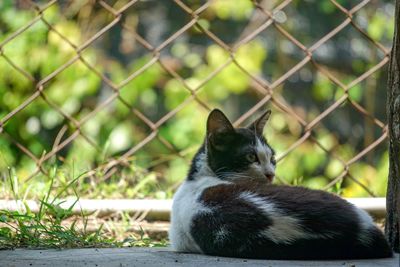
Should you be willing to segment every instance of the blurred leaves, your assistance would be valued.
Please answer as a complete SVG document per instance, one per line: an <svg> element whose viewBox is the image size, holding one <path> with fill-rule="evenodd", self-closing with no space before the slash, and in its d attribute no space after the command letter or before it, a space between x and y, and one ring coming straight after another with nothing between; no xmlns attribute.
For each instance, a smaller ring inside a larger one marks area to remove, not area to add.
<svg viewBox="0 0 400 267"><path fill-rule="evenodd" d="M125 11L126 19L134 34L119 24L112 28L80 53L86 64L79 60L64 69L44 85L42 98L38 98L7 122L4 127L5 132L32 152L37 159L52 150L56 139L60 144L79 131L81 135L69 143L42 165L45 170L59 165L57 174L59 186L66 185L73 174L93 169L121 156L152 133L153 129L141 119L142 114L155 123L171 112L171 116L157 131L157 136L139 150L111 175L101 170L77 183L76 190L87 197L145 197L166 198L171 196L178 183L184 179L190 160L198 146L203 142L208 109L203 106L224 108L233 121L255 105L265 95L260 94L251 76L267 79L279 77L305 56L301 50L297 51L285 36L268 31L262 32L233 51L228 51L205 35L197 25L183 33L157 54L144 48L133 36L137 34L151 43L160 43L174 33L172 25L183 25L187 18L181 16L176 5L167 1L144 1ZM55 4L43 12L43 18L57 31L51 30L41 19L2 47L2 51L15 65L29 73L34 82L15 69L4 57L0 56L0 118L17 107L35 92L35 84L65 64L76 55L75 49L58 34L65 36L73 45L80 46L111 19L109 12L89 1L76 6ZM363 138L368 126L346 102L334 113L339 116L328 116L313 129L312 136L279 162L277 173L285 182L317 188L322 188L343 171L344 167L340 160L347 161L369 144ZM345 94L360 105L365 105L366 97L376 99L373 106L367 108L374 116L384 117L384 96L380 90L367 91L385 79L385 73L381 71L353 86L346 92L327 76L308 65L291 75L285 83L273 89L274 97L291 107L300 118L312 120ZM347 86L380 60L380 55L363 35L351 35L352 31L343 30L342 35L334 38L315 55L315 60ZM217 29L222 40L232 40L235 44L261 23L254 16L256 11L251 1L243 0L238 1L216 0L199 17L198 25L210 31ZM330 1L294 1L279 14L284 19L278 23L302 42L313 40L315 33L329 32L338 22L335 16L341 12ZM384 144L351 166L350 173L377 195L385 194L388 160ZM392 4L386 0L368 4L358 12L355 19L374 41L390 44L394 23L389 11ZM279 156L292 146L302 135L304 129L298 120L272 105L273 115L265 134ZM14 167L16 176L23 181L37 170L36 162L21 151L10 138L0 137L0 173L7 173L8 167ZM20 7L13 1L0 1L0 43L37 16L33 9ZM367 196L364 189L346 177L344 181L336 184L331 190L349 196ZM29 186L28 197L40 195L49 178L39 173L28 183L21 184L26 190ZM181 77L180 79L170 73L157 61L151 61L156 54L163 65ZM78 121L89 116L89 120L77 127L71 119ZM191 8L199 7L198 1L186 1ZM265 7L270 9L277 5L277 1L267 2ZM3 189L0 193L1 197L10 197L9 192ZM97 111L111 96L115 99ZM114 8L123 7L122 1L116 1ZM372 127L374 139L381 133ZM197 99L188 101L194 90ZM112 82L104 81L98 74L102 75ZM349 7L347 1L337 1Z"/></svg>

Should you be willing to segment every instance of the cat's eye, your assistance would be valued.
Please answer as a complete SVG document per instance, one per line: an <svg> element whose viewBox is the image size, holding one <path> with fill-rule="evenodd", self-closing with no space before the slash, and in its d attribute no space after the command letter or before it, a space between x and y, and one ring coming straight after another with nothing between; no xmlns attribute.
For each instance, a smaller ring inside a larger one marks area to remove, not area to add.
<svg viewBox="0 0 400 267"><path fill-rule="evenodd" d="M274 165L276 165L276 160L275 156L271 156L270 162Z"/></svg>
<svg viewBox="0 0 400 267"><path fill-rule="evenodd" d="M246 155L246 160L252 163L256 161L257 161L257 156L255 154L251 153L250 153Z"/></svg>

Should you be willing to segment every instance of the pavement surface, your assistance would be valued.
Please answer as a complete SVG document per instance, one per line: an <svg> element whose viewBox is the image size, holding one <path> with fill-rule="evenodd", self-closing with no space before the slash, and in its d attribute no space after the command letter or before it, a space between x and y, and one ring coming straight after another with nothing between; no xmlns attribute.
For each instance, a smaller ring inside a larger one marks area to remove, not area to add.
<svg viewBox="0 0 400 267"><path fill-rule="evenodd" d="M38 250L31 250L21 249L0 251L0 267L45 266L96 266L94 267L111 266L119 267L128 266L230 266L256 266L273 267L277 266L282 267L315 267L319 266L328 267L338 266L343 267L395 267L399 266L400 261L398 253L394 258L366 260L315 261L289 261L238 259L234 258L214 257L202 255L177 253L171 251L167 248L109 248L105 249L87 248L88 249Z"/></svg>

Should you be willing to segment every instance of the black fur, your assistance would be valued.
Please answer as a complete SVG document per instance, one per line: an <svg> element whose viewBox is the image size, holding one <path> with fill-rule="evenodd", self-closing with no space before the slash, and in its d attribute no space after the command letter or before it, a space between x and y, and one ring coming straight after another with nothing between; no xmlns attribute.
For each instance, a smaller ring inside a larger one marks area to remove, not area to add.
<svg viewBox="0 0 400 267"><path fill-rule="evenodd" d="M207 148L207 163L210 168L220 179L224 179L224 176L219 175L220 172L240 172L246 170L250 163L245 158L246 154L254 153L254 149L257 139L270 148L272 152L272 155L276 155L274 149L271 147L263 136L257 136L250 130L246 128L238 128L235 132L225 133L219 133L216 137L212 137L217 143L224 144L217 149L210 143L213 141L205 141L194 156L188 173L187 180L193 180L198 170L198 164L200 160L200 155L206 152L206 146ZM273 161L273 165L277 164Z"/></svg>
<svg viewBox="0 0 400 267"><path fill-rule="evenodd" d="M195 176L195 174L199 171L198 168L197 164L199 163L200 159L199 159L201 154L205 153L205 145L203 144L199 149L195 155L191 163L191 165L188 173L187 180L193 180Z"/></svg>
<svg viewBox="0 0 400 267"><path fill-rule="evenodd" d="M266 140L262 135L262 131L271 113L269 110L263 113L259 118L246 128L239 128L235 129L227 117L219 110L215 109L210 114L207 120L207 134L205 142L202 147L207 147L207 164L217 177L221 179L226 179L225 175L219 175L222 172L240 173L248 169L252 162L250 162L246 159L246 155L251 154L255 154L256 142L258 140L270 148L273 156L274 155L274 151L268 144ZM277 164L272 156L271 161L272 165Z"/></svg>
<svg viewBox="0 0 400 267"><path fill-rule="evenodd" d="M362 258L375 258L392 257L392 252L381 231L375 227L370 229L369 237L373 240L368 246L358 240L358 236L361 226L353 206L346 201L330 193L298 187L278 186L253 183L254 184L234 184L220 185L206 189L199 200L206 206L212 209L212 213L199 213L193 220L191 233L196 242L206 254L235 257L277 259L339 259ZM265 236L260 235L261 230L266 229L272 225L271 219L261 211L259 207L250 204L238 197L241 192L253 192L267 199L290 216L294 216L301 221L305 231L316 234L333 233L332 237L312 239L303 238L287 244L276 244ZM221 227L230 233L223 242L217 242L215 237L217 232Z"/></svg>
<svg viewBox="0 0 400 267"><path fill-rule="evenodd" d="M263 136L258 136L251 130L244 128L235 129L235 132L221 133L210 138L207 143L207 162L212 171L220 178L224 180L224 177L218 175L220 171L225 172L241 172L245 170L249 167L250 163L246 160L245 156L250 153L255 153L254 148L255 150L256 138L269 147L274 155L274 150L269 145ZM219 143L218 150L212 143Z"/></svg>

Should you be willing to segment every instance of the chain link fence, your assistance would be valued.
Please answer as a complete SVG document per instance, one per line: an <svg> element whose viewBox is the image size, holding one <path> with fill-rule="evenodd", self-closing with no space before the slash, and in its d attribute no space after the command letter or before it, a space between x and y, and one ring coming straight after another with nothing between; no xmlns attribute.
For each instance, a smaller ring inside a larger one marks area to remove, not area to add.
<svg viewBox="0 0 400 267"><path fill-rule="evenodd" d="M224 108L237 126L243 125L267 106L273 109L273 119L267 131L272 146L277 146L278 169L294 168L296 158L313 176L325 182L313 186L328 190L343 182L354 185L370 197L377 194L368 183L377 183L382 181L364 179L369 167L378 162L386 151L387 128L384 117L385 76L389 53L390 35L382 37L369 27L379 11L383 14L383 27L392 24L392 6L389 2L368 0L360 1L239 1L235 4L224 1L185 1L177 0L160 3L153 1L55 1L17 1L9 4L20 16L29 17L29 22L17 27L6 27L0 40L0 56L2 67L10 72L0 75L3 85L0 122L1 144L3 148L3 173L7 173L6 167L13 166L23 182L29 182L41 175L48 176L52 166L83 162L88 156L73 146L81 146L97 155L85 162L83 177L92 177L96 183L106 182L109 178L120 175L125 170L138 171L135 166L143 166L144 171L156 173L156 183L163 183L166 175L175 175L170 184L172 190L182 180L189 161L201 141L200 137L191 138L183 144L179 143L182 134L194 135L186 125L204 125L207 113L216 106ZM32 54L18 53L19 37L29 35L27 44L37 42L47 49L52 41L55 45L57 54L62 60L50 58L45 59L51 66L40 66L38 71L28 63L45 54L39 47L32 46ZM91 91L71 100L70 96L88 86L83 78L82 83L69 87L63 84L67 72L89 76L96 81ZM276 175L279 183L302 183L303 175L295 172L296 179L287 178L283 170ZM22 87L18 102L9 91L16 90L8 75L17 75ZM309 18L309 32L299 32L293 29L304 24L304 18ZM169 173L174 164L186 165L184 170ZM78 25L82 33L77 33L71 23ZM300 156L290 160L290 156L297 151ZM199 127L198 136L204 134L204 127ZM127 126L118 132L119 122ZM234 88L230 92L223 88L230 85ZM103 127L108 129L105 134L100 138ZM126 70L114 73L122 65ZM362 127L356 127L354 121L361 122ZM351 139L352 134L360 138L355 141ZM22 168L21 162L25 162L29 168ZM278 144L286 136L285 145ZM132 140L126 141L126 131ZM175 128L167 128L173 123L177 124ZM245 79L245 86L238 85ZM134 180L134 186L142 181Z"/></svg>

